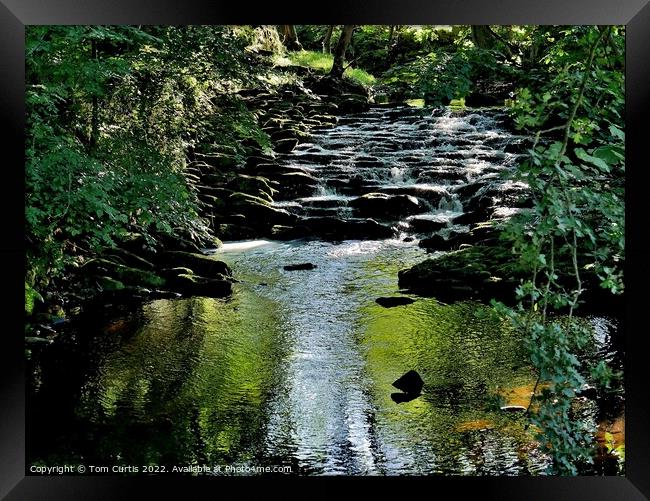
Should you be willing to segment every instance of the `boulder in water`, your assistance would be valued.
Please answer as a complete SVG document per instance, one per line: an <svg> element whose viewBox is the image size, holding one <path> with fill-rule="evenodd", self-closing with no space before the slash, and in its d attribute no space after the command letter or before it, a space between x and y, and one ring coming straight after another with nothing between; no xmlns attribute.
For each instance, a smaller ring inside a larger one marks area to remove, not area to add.
<svg viewBox="0 0 650 501"><path fill-rule="evenodd" d="M422 233L426 233L439 231L447 226L447 221L436 219L429 217L418 216L414 216L407 219L410 226L415 232Z"/></svg>
<svg viewBox="0 0 650 501"><path fill-rule="evenodd" d="M427 249L443 251L449 250L453 248L457 244L452 240L447 240L440 235L433 235L427 238L422 239L418 242L419 247Z"/></svg>
<svg viewBox="0 0 650 501"><path fill-rule="evenodd" d="M375 302L381 306L386 308L398 306L411 304L415 302L415 300L409 297L402 297L396 296L398 297L381 297L376 299Z"/></svg>
<svg viewBox="0 0 650 501"><path fill-rule="evenodd" d="M302 263L298 264L285 265L284 270L288 271L307 270L311 270L317 268L317 265L315 265L311 263Z"/></svg>
<svg viewBox="0 0 650 501"><path fill-rule="evenodd" d="M232 294L232 282L228 280L215 279L187 274L179 274L172 280L170 280L170 284L174 290L178 291L185 295L195 296L218 297L224 297Z"/></svg>
<svg viewBox="0 0 650 501"><path fill-rule="evenodd" d="M407 394L420 394L424 383L422 379L418 373L414 370L410 370L402 376L392 383L393 386Z"/></svg>
<svg viewBox="0 0 650 501"><path fill-rule="evenodd" d="M176 268L183 267L188 268L200 275L204 277L226 276L231 277L233 273L227 264L211 257L199 254L180 251L164 251L160 257L161 263L165 264L170 268Z"/></svg>

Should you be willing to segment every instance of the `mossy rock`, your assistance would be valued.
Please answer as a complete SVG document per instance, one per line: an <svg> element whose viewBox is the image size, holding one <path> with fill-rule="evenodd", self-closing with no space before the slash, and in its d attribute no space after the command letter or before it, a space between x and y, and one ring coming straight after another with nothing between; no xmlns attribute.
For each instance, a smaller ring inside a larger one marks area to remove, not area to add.
<svg viewBox="0 0 650 501"><path fill-rule="evenodd" d="M252 195L267 201L272 202L272 197L276 190L269 185L269 181L266 177L258 176L254 176L242 174L238 174L235 178L228 182L226 186L234 192L237 192Z"/></svg>
<svg viewBox="0 0 650 501"><path fill-rule="evenodd" d="M473 299L489 302L492 298L512 303L515 298L515 290L522 275L516 265L516 257L507 249L501 246L472 246L448 253L437 258L429 259L405 270L401 270L398 274L399 287L426 296L433 296L442 301L451 302L462 300Z"/></svg>
<svg viewBox="0 0 650 501"><path fill-rule="evenodd" d="M123 290L125 286L122 282L106 276L97 277L97 282L100 287L105 291L110 291L110 292L114 291Z"/></svg>
<svg viewBox="0 0 650 501"><path fill-rule="evenodd" d="M289 138L285 139L281 139L277 141L274 147L274 150L279 153L290 153L297 145L299 141L295 138Z"/></svg>
<svg viewBox="0 0 650 501"><path fill-rule="evenodd" d="M195 155L197 159L202 161L207 164L216 168L234 168L238 166L241 160L235 155L225 153L215 152L203 154L204 153L196 153Z"/></svg>
<svg viewBox="0 0 650 501"><path fill-rule="evenodd" d="M224 297L232 294L232 283L228 280L208 278L191 274L180 274L174 279L173 288L185 295L196 295L210 297Z"/></svg>
<svg viewBox="0 0 650 501"><path fill-rule="evenodd" d="M149 261L131 251L119 247L104 250L104 255L109 258L116 259L124 265L136 268L152 271L154 270L154 265Z"/></svg>
<svg viewBox="0 0 650 501"><path fill-rule="evenodd" d="M268 199L263 198L249 194L240 192L234 192L229 196L228 201L229 204L236 205L254 203L265 205L268 205L272 203L272 200L269 196Z"/></svg>
<svg viewBox="0 0 650 501"><path fill-rule="evenodd" d="M161 263L165 264L170 268L184 267L194 271L198 275L206 277L225 276L232 277L232 272L226 263L205 255L181 251L163 251L160 258Z"/></svg>
<svg viewBox="0 0 650 501"><path fill-rule="evenodd" d="M240 202L233 207L236 213L244 216L241 222L254 228L269 227L276 224L285 225L291 225L297 220L296 216L283 209L272 207L268 203L250 196L240 198ZM238 222L233 220L228 222Z"/></svg>
<svg viewBox="0 0 650 501"><path fill-rule="evenodd" d="M194 275L194 271L187 267L174 267L172 268L165 268L161 269L158 273L163 277L169 281L171 279L180 275Z"/></svg>
<svg viewBox="0 0 650 501"><path fill-rule="evenodd" d="M165 285L165 280L153 272L131 267L102 258L98 258L89 262L86 266L95 274L99 276L107 276L127 285L133 285L158 288Z"/></svg>

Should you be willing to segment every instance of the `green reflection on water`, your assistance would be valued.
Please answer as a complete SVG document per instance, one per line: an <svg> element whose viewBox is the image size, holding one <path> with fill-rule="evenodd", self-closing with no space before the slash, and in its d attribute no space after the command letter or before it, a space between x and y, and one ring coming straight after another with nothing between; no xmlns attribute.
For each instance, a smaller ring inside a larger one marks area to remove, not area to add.
<svg viewBox="0 0 650 501"><path fill-rule="evenodd" d="M263 428L262 404L276 380L276 360L282 356L275 320L276 310L270 302L258 297L252 303L248 294L227 302L205 298L153 302L143 307L141 325L134 333L124 332L120 349L107 354L100 369L100 376L82 396L77 413L101 426L109 433L100 440L106 448L119 453L119 460L128 463L198 462L242 459L253 454Z"/></svg>

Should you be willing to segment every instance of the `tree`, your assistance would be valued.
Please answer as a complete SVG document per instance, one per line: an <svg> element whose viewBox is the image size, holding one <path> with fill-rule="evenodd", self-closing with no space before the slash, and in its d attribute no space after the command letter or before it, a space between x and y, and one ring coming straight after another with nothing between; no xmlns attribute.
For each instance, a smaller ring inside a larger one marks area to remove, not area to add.
<svg viewBox="0 0 650 501"><path fill-rule="evenodd" d="M296 33L295 25L283 25L283 42L288 50L302 50L302 46L298 40L297 31Z"/></svg>
<svg viewBox="0 0 650 501"><path fill-rule="evenodd" d="M471 25L471 34L472 40L475 46L482 49L492 49L494 46L496 41L493 33L489 26L490 25Z"/></svg>
<svg viewBox="0 0 650 501"><path fill-rule="evenodd" d="M334 60L332 68L330 72L330 76L336 78L341 78L344 71L343 65L345 58L345 54L350 43L352 36L354 25L344 25L342 31L335 49Z"/></svg>
<svg viewBox="0 0 650 501"><path fill-rule="evenodd" d="M327 29L326 34L323 40L322 45L323 49L323 53L327 53L327 54L331 53L331 39L334 26L335 25L329 25Z"/></svg>

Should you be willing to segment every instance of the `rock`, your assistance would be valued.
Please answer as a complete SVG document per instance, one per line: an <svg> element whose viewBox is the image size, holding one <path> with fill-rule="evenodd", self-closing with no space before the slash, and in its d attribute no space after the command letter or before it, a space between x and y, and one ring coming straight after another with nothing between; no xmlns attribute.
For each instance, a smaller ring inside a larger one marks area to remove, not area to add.
<svg viewBox="0 0 650 501"><path fill-rule="evenodd" d="M474 88L469 95L465 96L465 105L470 107L493 106L504 106L505 100L514 97L514 87L512 83L495 81L479 80L474 83Z"/></svg>
<svg viewBox="0 0 650 501"><path fill-rule="evenodd" d="M114 282L120 282L124 284L153 287L161 287L165 285L165 280L153 272L130 267L101 258L98 258L88 262L87 268L91 273L105 278L108 277L114 280Z"/></svg>
<svg viewBox="0 0 650 501"><path fill-rule="evenodd" d="M210 166L214 167L218 170L227 169L231 169L235 167L239 164L239 159L234 155L226 153L213 152L205 154L201 153L195 153L194 155L198 161L199 160Z"/></svg>
<svg viewBox="0 0 650 501"><path fill-rule="evenodd" d="M213 279L194 275L184 274L180 274L173 280L173 288L185 295L195 296L196 295L210 297L223 297L232 294L232 283L228 280Z"/></svg>
<svg viewBox="0 0 650 501"><path fill-rule="evenodd" d="M97 277L97 282L99 286L102 290L107 291L112 291L121 290L125 288L125 286L122 282L106 276Z"/></svg>
<svg viewBox="0 0 650 501"><path fill-rule="evenodd" d="M159 274L166 279L172 279L182 274L189 275L194 275L194 271L186 267L175 267L173 268L164 268L159 270Z"/></svg>
<svg viewBox="0 0 650 501"><path fill-rule="evenodd" d="M407 297L380 297L375 300L376 303L386 308L398 306L411 304L415 302L415 300L411 298Z"/></svg>
<svg viewBox="0 0 650 501"><path fill-rule="evenodd" d="M395 235L395 230L370 218L364 219L344 219L332 216L324 216L322 217L312 217L302 218L300 221L313 235L330 240L358 239L369 238L389 238Z"/></svg>
<svg viewBox="0 0 650 501"><path fill-rule="evenodd" d="M399 271L398 276L399 287L421 295L436 297L439 301L450 302L471 299L478 299L488 303L493 298L510 304L515 298L515 290L521 277L516 268L516 261L509 250L503 247L492 247L474 246L462 250L449 252L438 257L424 261L408 269Z"/></svg>
<svg viewBox="0 0 650 501"><path fill-rule="evenodd" d="M359 113L365 111L369 109L369 104L367 98L361 96L351 95L347 95L337 102L339 109L340 113L344 114L353 113Z"/></svg>
<svg viewBox="0 0 650 501"><path fill-rule="evenodd" d="M232 272L227 264L211 257L199 254L180 251L163 251L161 255L160 261L165 264L170 268L184 267L192 270L199 275L205 277L225 276L232 277Z"/></svg>
<svg viewBox="0 0 650 501"><path fill-rule="evenodd" d="M415 197L408 195L389 195L382 193L369 193L354 199L349 202L349 206L353 208L355 212L362 216L375 217L382 219L397 219L404 216L420 213L426 210Z"/></svg>
<svg viewBox="0 0 650 501"><path fill-rule="evenodd" d="M449 250L454 248L456 244L452 239L448 240L443 237L439 235L433 235L433 236L426 238L420 240L418 244L419 247L427 249L444 251Z"/></svg>
<svg viewBox="0 0 650 501"><path fill-rule="evenodd" d="M220 239L228 241L237 240L242 240L254 238L259 235L258 231L247 226L230 223L225 223L220 225L214 230Z"/></svg>
<svg viewBox="0 0 650 501"><path fill-rule="evenodd" d="M239 174L225 185L234 192L241 192L247 194L257 196L272 203L272 197L277 190L271 187L267 178L260 176L252 176L243 174Z"/></svg>
<svg viewBox="0 0 650 501"><path fill-rule="evenodd" d="M284 139L295 139L299 142L307 140L311 136L307 133L301 131L294 127L288 128L281 128L277 127L272 129L271 131L267 131L264 129L270 136L272 141L278 142Z"/></svg>
<svg viewBox="0 0 650 501"><path fill-rule="evenodd" d="M127 266L153 271L155 266L147 260L128 250L117 247L118 248L106 249L103 254L108 258L112 258L112 260L116 260Z"/></svg>
<svg viewBox="0 0 650 501"><path fill-rule="evenodd" d="M285 139L281 139L276 142L274 147L274 151L281 153L290 153L297 145L299 141L295 138L289 138Z"/></svg>
<svg viewBox="0 0 650 501"><path fill-rule="evenodd" d="M407 218L409 225L415 232L422 233L427 233L439 231L447 226L447 221L424 216L415 216Z"/></svg>
<svg viewBox="0 0 650 501"><path fill-rule="evenodd" d="M252 203L266 205L270 205L273 201L271 197L268 195L260 197L250 194L239 192L233 192L228 196L227 207L237 207L243 204L248 204Z"/></svg>
<svg viewBox="0 0 650 501"><path fill-rule="evenodd" d="M285 265L283 269L287 271L306 270L311 270L317 268L317 265L315 265L311 263L302 263L298 264Z"/></svg>
<svg viewBox="0 0 650 501"><path fill-rule="evenodd" d="M402 391L407 394L420 394L424 383L419 374L414 370L410 370L394 382L391 384L396 388Z"/></svg>
<svg viewBox="0 0 650 501"><path fill-rule="evenodd" d="M293 172L287 172L280 174L277 178L279 183L281 199L290 199L308 196L314 193L319 183L317 179L306 172L293 170Z"/></svg>
<svg viewBox="0 0 650 501"><path fill-rule="evenodd" d="M273 239L284 241L292 240L301 238L312 235L308 228L300 225L296 226L278 225L273 225L270 229L269 237Z"/></svg>
<svg viewBox="0 0 650 501"><path fill-rule="evenodd" d="M477 210L468 212L456 217L452 221L453 224L463 225L474 224L485 221L489 218L489 215Z"/></svg>
<svg viewBox="0 0 650 501"><path fill-rule="evenodd" d="M24 341L28 344L51 344L54 340L45 338L33 336L27 336Z"/></svg>
<svg viewBox="0 0 650 501"><path fill-rule="evenodd" d="M273 207L267 204L251 200L242 200L233 206L234 212L243 215L247 224L254 228L270 227L274 225L292 225L297 220L296 216L291 214L286 210Z"/></svg>

